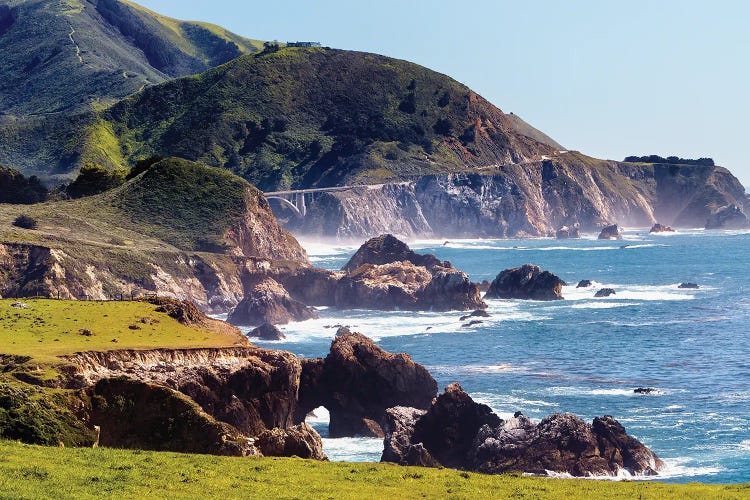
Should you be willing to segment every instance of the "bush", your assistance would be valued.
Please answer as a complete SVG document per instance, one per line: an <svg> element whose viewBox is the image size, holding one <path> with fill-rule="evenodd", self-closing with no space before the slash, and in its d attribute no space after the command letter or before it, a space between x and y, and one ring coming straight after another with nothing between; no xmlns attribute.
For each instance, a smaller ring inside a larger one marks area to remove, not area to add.
<svg viewBox="0 0 750 500"><path fill-rule="evenodd" d="M72 198L79 198L94 195L122 185L125 181L125 177L124 172L118 171L110 171L98 165L86 165L82 168L78 177L68 186L67 191L68 195Z"/></svg>
<svg viewBox="0 0 750 500"><path fill-rule="evenodd" d="M138 161L135 165L126 176L125 179L129 180L133 178L152 167L155 164L163 160L165 158L159 155L155 155L146 159Z"/></svg>
<svg viewBox="0 0 750 500"><path fill-rule="evenodd" d="M13 225L20 228L32 230L35 230L38 226L36 219L26 215L20 215L13 220Z"/></svg>
<svg viewBox="0 0 750 500"><path fill-rule="evenodd" d="M436 133L445 136L450 136L452 131L453 125L450 120L445 118L440 118L435 124L433 128Z"/></svg>
<svg viewBox="0 0 750 500"><path fill-rule="evenodd" d="M16 170L7 168L0 167L0 203L25 204L32 204L46 201L48 196L48 190L37 177L33 176L27 178Z"/></svg>

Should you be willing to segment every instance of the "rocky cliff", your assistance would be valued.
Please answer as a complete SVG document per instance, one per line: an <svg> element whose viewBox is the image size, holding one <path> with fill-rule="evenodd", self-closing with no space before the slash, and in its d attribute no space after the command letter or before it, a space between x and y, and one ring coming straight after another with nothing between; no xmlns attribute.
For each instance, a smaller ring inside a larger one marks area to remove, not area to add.
<svg viewBox="0 0 750 500"><path fill-rule="evenodd" d="M486 173L431 175L419 177L412 181L315 195L304 220L289 219L289 228L300 234L312 234L341 239L368 237L387 231L404 237L506 237L551 236L561 227L578 225L583 232L597 232L602 226L616 222L626 226L649 227L657 221L678 227L704 227L713 214L725 206L733 205L741 208L743 220L747 220L744 210L750 205L739 181L727 170L721 167L638 164L596 160L574 152L555 155L549 160L489 169Z"/></svg>

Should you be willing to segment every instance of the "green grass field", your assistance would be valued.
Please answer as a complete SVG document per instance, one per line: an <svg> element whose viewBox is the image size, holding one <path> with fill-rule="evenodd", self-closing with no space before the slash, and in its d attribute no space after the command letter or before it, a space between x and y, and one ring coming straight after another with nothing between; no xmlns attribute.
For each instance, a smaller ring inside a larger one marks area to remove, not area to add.
<svg viewBox="0 0 750 500"><path fill-rule="evenodd" d="M490 476L447 469L431 469L369 463L331 463L297 459L265 458L236 458L156 452L129 451L109 449L79 449L38 447L0 440L0 498L313 498L317 499L378 498L505 498L522 499L545 498L562 499L577 498L706 499L737 499L750 497L750 485L677 485L649 482L617 482L532 478L515 475Z"/></svg>
<svg viewBox="0 0 750 500"><path fill-rule="evenodd" d="M59 356L84 351L101 351L129 349L223 347L236 345L240 338L194 326L186 326L164 313L156 312L157 306L146 302L92 302L40 299L22 300L32 309L18 309L11 307L16 299L2 299L0 303L0 353L21 356L28 356L41 363L55 363ZM82 334L85 329L92 335Z"/></svg>

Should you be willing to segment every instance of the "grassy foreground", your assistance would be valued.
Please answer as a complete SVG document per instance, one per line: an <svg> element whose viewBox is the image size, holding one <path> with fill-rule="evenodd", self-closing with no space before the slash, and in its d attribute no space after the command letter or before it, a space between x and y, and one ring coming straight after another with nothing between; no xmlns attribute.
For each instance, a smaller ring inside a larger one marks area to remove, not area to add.
<svg viewBox="0 0 750 500"><path fill-rule="evenodd" d="M512 475L490 476L445 469L430 469L368 463L329 463L298 459L266 458L240 458L107 449L79 449L42 447L0 440L0 498L265 498L561 498L680 498L750 498L750 485L677 485L648 482L614 482L533 478Z"/></svg>

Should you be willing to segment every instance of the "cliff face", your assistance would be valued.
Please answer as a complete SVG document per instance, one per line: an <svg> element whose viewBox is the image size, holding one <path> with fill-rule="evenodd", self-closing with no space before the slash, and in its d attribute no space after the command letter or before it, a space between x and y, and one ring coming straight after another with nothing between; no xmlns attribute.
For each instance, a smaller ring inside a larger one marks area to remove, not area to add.
<svg viewBox="0 0 750 500"><path fill-rule="evenodd" d="M742 208L747 202L743 187L729 171L720 167L671 166L607 162L591 159L577 153L566 153L541 162L503 167L495 173L479 174L455 174L422 176L411 182L373 186L319 195L309 207L307 217L301 221L290 220L290 229L301 234L316 234L343 239L373 236L386 231L406 237L515 237L552 235L563 225L580 224L580 230L594 232L607 223L617 222L623 225L647 227L657 221L683 227L703 227L710 216L723 206L734 204Z"/></svg>

